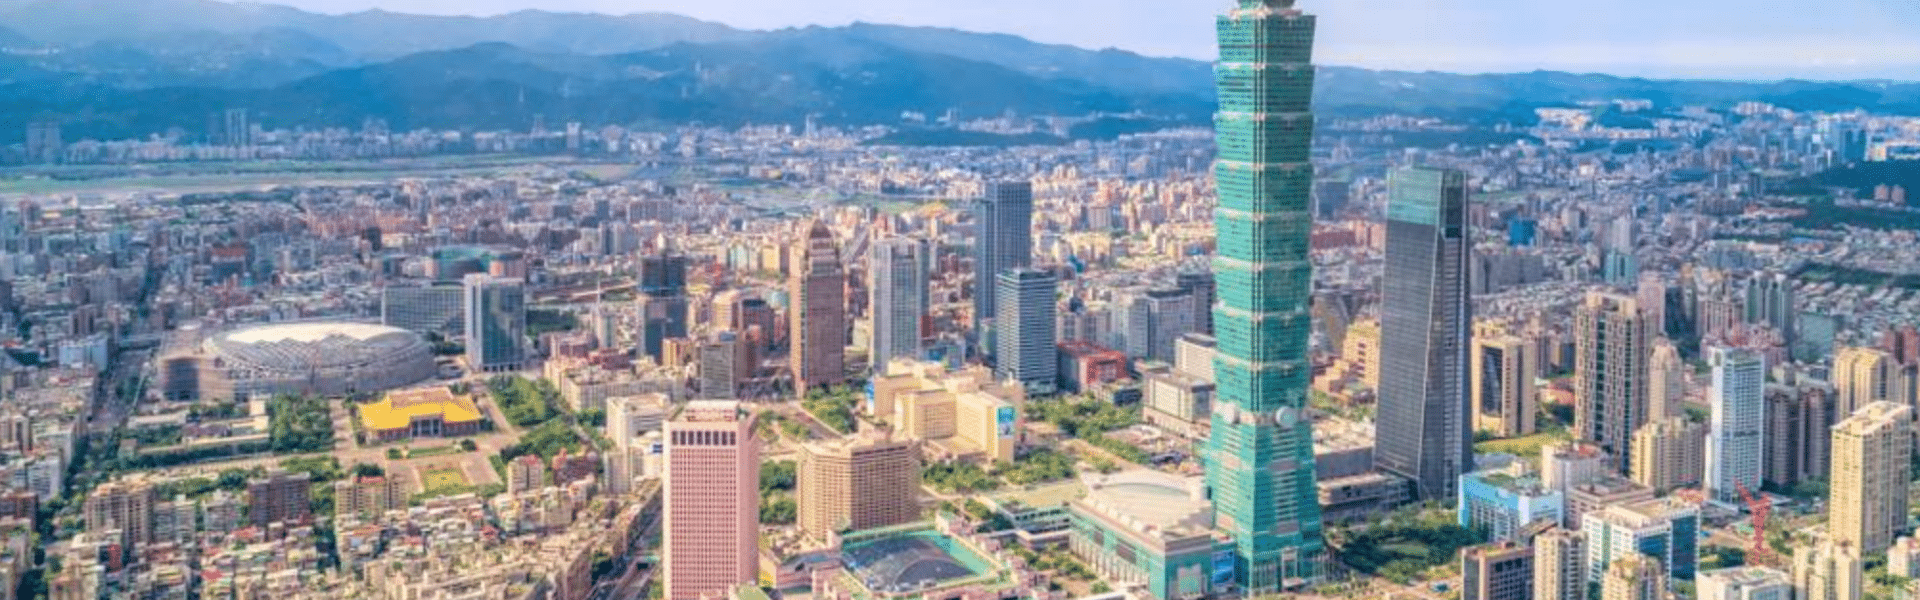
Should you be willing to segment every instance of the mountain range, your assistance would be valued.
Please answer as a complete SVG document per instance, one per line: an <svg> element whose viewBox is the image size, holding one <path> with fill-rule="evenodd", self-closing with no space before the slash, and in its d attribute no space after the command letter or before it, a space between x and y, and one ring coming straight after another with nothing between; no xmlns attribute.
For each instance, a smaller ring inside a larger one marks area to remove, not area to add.
<svg viewBox="0 0 1920 600"><path fill-rule="evenodd" d="M837 124L895 124L905 112L963 116L1136 113L1167 124L1204 124L1213 108L1212 69L1207 62L1042 44L1010 35L866 24L753 32L670 14L605 15L524 11L489 18L421 16L378 11L328 16L280 6L200 0L31 0L0 4L0 144L20 142L28 121L60 121L65 139L142 137L175 129L197 136L215 112L243 107L267 127L357 126L367 118L384 119L394 128L525 129L539 114L549 121L650 126L696 121L715 124L798 122L810 115ZM1336 117L1402 113L1487 122L1529 122L1534 107L1616 98L1646 98L1662 107L1701 104L1723 108L1740 101L1757 100L1803 110L1867 110L1920 115L1920 84L1882 81L1757 83L1649 80L1551 72L1491 75L1395 72L1324 66L1315 93L1321 114Z"/></svg>

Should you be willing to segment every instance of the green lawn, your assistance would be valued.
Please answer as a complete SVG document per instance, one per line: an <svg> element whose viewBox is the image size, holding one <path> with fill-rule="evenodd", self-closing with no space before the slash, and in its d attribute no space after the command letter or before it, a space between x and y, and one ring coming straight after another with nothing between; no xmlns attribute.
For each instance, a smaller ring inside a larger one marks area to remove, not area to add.
<svg viewBox="0 0 1920 600"><path fill-rule="evenodd" d="M473 491L473 486L461 470L449 468L423 470L421 474L424 490L420 497L425 498L432 498L456 495Z"/></svg>
<svg viewBox="0 0 1920 600"><path fill-rule="evenodd" d="M1505 453L1523 457L1537 457L1545 445L1556 442L1571 439L1566 432L1547 432L1523 437L1488 441L1475 444L1476 453Z"/></svg>
<svg viewBox="0 0 1920 600"><path fill-rule="evenodd" d="M407 453L408 458L422 458L455 454L460 451L457 446L447 445L449 446L435 446L420 448L412 448Z"/></svg>

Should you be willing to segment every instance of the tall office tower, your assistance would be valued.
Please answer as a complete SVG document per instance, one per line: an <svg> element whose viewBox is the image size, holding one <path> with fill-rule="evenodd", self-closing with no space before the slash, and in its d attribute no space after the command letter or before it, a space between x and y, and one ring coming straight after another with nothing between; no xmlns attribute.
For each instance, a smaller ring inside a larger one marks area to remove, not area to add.
<svg viewBox="0 0 1920 600"><path fill-rule="evenodd" d="M1162 287L1136 291L1121 296L1113 316L1117 347L1132 358L1168 362L1173 362L1176 342L1183 336L1199 331L1193 315L1202 301L1190 290L1171 287Z"/></svg>
<svg viewBox="0 0 1920 600"><path fill-rule="evenodd" d="M0 252L15 252L20 251L20 245L24 232L24 212L10 201L0 201ZM0 301L10 301L10 298L0 298Z"/></svg>
<svg viewBox="0 0 1920 600"><path fill-rule="evenodd" d="M1745 566L1702 572L1696 578L1697 600L1793 600L1792 582L1789 574L1772 568L1759 566Z"/></svg>
<svg viewBox="0 0 1920 600"><path fill-rule="evenodd" d="M1882 334L1882 346L1897 363L1908 365L1920 364L1920 328L1912 324L1890 328Z"/></svg>
<svg viewBox="0 0 1920 600"><path fill-rule="evenodd" d="M461 285L430 284L419 286L388 286L382 289L382 324L420 333L435 333L447 336L458 336L464 334L464 291Z"/></svg>
<svg viewBox="0 0 1920 600"><path fill-rule="evenodd" d="M1632 209L1628 209L1625 213L1619 215L1605 225L1604 238L1602 274L1604 281L1613 286L1622 288L1636 285L1640 277L1639 258L1637 254L1637 223Z"/></svg>
<svg viewBox="0 0 1920 600"><path fill-rule="evenodd" d="M996 375L1004 380L1016 380L1023 384L1029 395L1047 395L1056 391L1059 365L1056 344L1056 277L1048 271L1020 268L1001 272L998 276L995 293L999 314L994 323L997 344Z"/></svg>
<svg viewBox="0 0 1920 600"><path fill-rule="evenodd" d="M1663 492L1702 483L1707 465L1707 428L1684 417L1669 417L1647 423L1635 432L1630 473L1634 481L1649 488ZM1757 491L1757 486L1748 488Z"/></svg>
<svg viewBox="0 0 1920 600"><path fill-rule="evenodd" d="M639 350L641 355L659 362L664 360L663 348L667 339L688 337L689 329L690 302L687 293L687 280L690 261L687 256L669 251L640 256L636 285L638 307L640 314Z"/></svg>
<svg viewBox="0 0 1920 600"><path fill-rule="evenodd" d="M1651 421L1682 414L1681 404L1684 400L1686 387L1685 374L1690 368L1682 358L1676 345L1666 338L1659 338L1654 341L1648 361L1647 410L1647 420Z"/></svg>
<svg viewBox="0 0 1920 600"><path fill-rule="evenodd" d="M803 236L792 253L796 264L790 279L790 350L795 390L803 391L843 383L846 377L845 356L848 334L846 311L846 278L837 242L825 223L815 220L803 228Z"/></svg>
<svg viewBox="0 0 1920 600"><path fill-rule="evenodd" d="M304 522L312 516L310 497L311 491L311 476L307 473L276 470L268 473L265 478L250 481L248 485L248 515L254 526L264 528L275 523Z"/></svg>
<svg viewBox="0 0 1920 600"><path fill-rule="evenodd" d="M1574 330L1576 348L1574 386L1576 409L1575 429L1578 439L1597 444L1613 457L1615 471L1624 471L1631 462L1630 436L1647 421L1647 393L1648 327L1633 298L1605 293L1591 293L1575 311Z"/></svg>
<svg viewBox="0 0 1920 600"><path fill-rule="evenodd" d="M929 284L930 248L924 240L905 238L894 238L878 242L871 251L871 283L872 337L870 348L873 370L882 370L889 361L896 358L922 358L923 322L929 311Z"/></svg>
<svg viewBox="0 0 1920 600"><path fill-rule="evenodd" d="M673 251L661 251L645 254L639 257L636 278L637 291L642 294L655 295L682 295L686 293L691 262L689 256Z"/></svg>
<svg viewBox="0 0 1920 600"><path fill-rule="evenodd" d="M1534 548L1510 541L1468 548L1462 552L1462 600L1527 600L1531 597L1534 573Z"/></svg>
<svg viewBox="0 0 1920 600"><path fill-rule="evenodd" d="M974 207L975 234L974 277L974 316L976 328L984 332L987 323L997 315L995 289L998 274L1006 270L1031 266L1033 248L1032 229L1033 196L1031 183L1027 181L988 182L983 198Z"/></svg>
<svg viewBox="0 0 1920 600"><path fill-rule="evenodd" d="M1207 481L1215 507L1215 525L1234 539L1235 574L1242 593L1260 595L1302 587L1320 578L1325 557L1310 422L1303 414L1312 371L1308 356L1312 275L1308 255L1313 168L1311 162L1314 17L1294 8L1292 0L1237 0L1235 8L1217 20L1221 58L1217 70L1220 110L1216 118L1218 151L1215 169L1219 193L1216 280L1221 301L1215 311L1218 384L1206 454Z"/></svg>
<svg viewBox="0 0 1920 600"><path fill-rule="evenodd" d="M1177 285L1193 297L1194 316L1192 322L1194 332L1213 336L1213 309L1218 297L1214 276L1211 272L1203 271L1196 272L1190 271L1177 274Z"/></svg>
<svg viewBox="0 0 1920 600"><path fill-rule="evenodd" d="M1790 347L1793 343L1796 331L1795 322L1798 315L1792 278L1788 274L1777 272L1766 272L1757 275L1747 282L1744 322L1751 324L1761 324L1769 326L1779 333Z"/></svg>
<svg viewBox="0 0 1920 600"><path fill-rule="evenodd" d="M1801 430L1804 441L1800 458L1799 470L1802 479L1824 479L1829 477L1832 463L1832 426L1850 416L1836 412L1835 402L1836 394L1831 386L1814 384L1802 386L1798 391L1802 404Z"/></svg>
<svg viewBox="0 0 1920 600"><path fill-rule="evenodd" d="M1601 586L1601 600L1666 600L1668 596L1665 570L1659 561L1645 555L1631 555L1613 561L1606 570Z"/></svg>
<svg viewBox="0 0 1920 600"><path fill-rule="evenodd" d="M1392 172L1388 204L1382 320L1383 358L1378 402L1376 462L1380 468L1414 481L1419 498L1439 501L1456 495L1459 476L1472 465L1468 362L1471 320L1468 295L1466 262L1471 249L1468 241L1466 175L1458 171L1408 167Z"/></svg>
<svg viewBox="0 0 1920 600"><path fill-rule="evenodd" d="M1864 565L1861 550L1850 542L1834 539L1826 539L1798 546L1793 553L1792 577L1795 600L1861 600L1865 583Z"/></svg>
<svg viewBox="0 0 1920 600"><path fill-rule="evenodd" d="M1749 493L1758 493L1764 479L1766 439L1765 398L1766 365L1764 357L1753 351L1713 346L1707 351L1713 379L1710 395L1711 425L1707 445L1707 489L1712 499L1725 505L1744 506L1743 488Z"/></svg>
<svg viewBox="0 0 1920 600"><path fill-rule="evenodd" d="M144 482L108 482L97 487L86 498L83 506L86 531L95 536L117 535L120 544L130 553L152 541L156 493L152 485Z"/></svg>
<svg viewBox="0 0 1920 600"><path fill-rule="evenodd" d="M483 274L468 274L464 280L464 310L467 360L471 370L478 372L497 372L519 370L525 362L526 312L526 288L521 279L498 278Z"/></svg>
<svg viewBox="0 0 1920 600"><path fill-rule="evenodd" d="M25 146L28 162L50 164L60 161L64 148L59 122L33 122L28 124Z"/></svg>
<svg viewBox="0 0 1920 600"><path fill-rule="evenodd" d="M1909 473L1913 442L1912 407L1886 402L1877 402L1864 407L1832 428L1832 461L1828 526L1835 541L1848 544L1864 553L1877 553L1888 547L1907 526Z"/></svg>
<svg viewBox="0 0 1920 600"><path fill-rule="evenodd" d="M1767 406L1765 415L1766 421L1763 480L1775 488L1786 489L1798 484L1804 477L1802 462L1807 452L1806 423L1807 413L1801 398L1794 389L1782 386L1771 386L1765 393Z"/></svg>
<svg viewBox="0 0 1920 600"><path fill-rule="evenodd" d="M235 108L226 110L221 114L220 139L221 145L241 147L252 145L252 127L247 109Z"/></svg>
<svg viewBox="0 0 1920 600"><path fill-rule="evenodd" d="M1577 530L1553 529L1535 538L1533 545L1534 559L1533 589L1532 599L1537 600L1587 600L1588 594L1586 562L1587 545L1584 533Z"/></svg>
<svg viewBox="0 0 1920 600"><path fill-rule="evenodd" d="M1504 438L1530 435L1536 430L1537 392L1533 382L1538 358L1533 346L1515 335L1489 336L1478 334L1473 338L1470 371L1474 429Z"/></svg>
<svg viewBox="0 0 1920 600"><path fill-rule="evenodd" d="M798 505L798 525L807 534L823 540L835 533L866 530L911 522L919 519L920 509L916 496L920 473L917 445L912 441L892 440L870 434L803 445L800 452L795 494Z"/></svg>
<svg viewBox="0 0 1920 600"><path fill-rule="evenodd" d="M704 595L723 596L737 585L756 582L758 571L760 445L753 433L752 418L737 401L696 400L688 403L679 415L666 425L665 448L666 473L663 487L665 588L664 598L671 600L696 600Z"/></svg>
<svg viewBox="0 0 1920 600"><path fill-rule="evenodd" d="M1851 347L1842 349L1834 356L1831 377L1837 393L1834 409L1836 415L1842 419L1853 414L1861 408L1874 402L1895 400L1893 395L1895 372L1893 356L1883 350L1875 348Z"/></svg>
<svg viewBox="0 0 1920 600"><path fill-rule="evenodd" d="M1588 576L1590 581L1601 579L1613 561L1635 555L1646 555L1660 562L1674 579L1693 580L1698 560L1698 547L1700 532L1700 506L1674 497L1663 497L1631 503L1610 505L1582 515L1582 529L1588 541Z"/></svg>
<svg viewBox="0 0 1920 600"><path fill-rule="evenodd" d="M743 385L752 376L756 363L754 350L748 342L741 339L734 331L717 331L696 348L698 369L699 397L710 399L740 399Z"/></svg>

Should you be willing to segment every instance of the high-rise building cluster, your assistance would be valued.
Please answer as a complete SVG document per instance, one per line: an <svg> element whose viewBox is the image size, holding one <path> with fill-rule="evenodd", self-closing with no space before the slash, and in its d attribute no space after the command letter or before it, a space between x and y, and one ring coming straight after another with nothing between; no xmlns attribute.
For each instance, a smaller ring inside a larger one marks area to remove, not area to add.
<svg viewBox="0 0 1920 600"><path fill-rule="evenodd" d="M45 582L48 598L665 598L669 600L1106 598L1188 600L1344 593L1499 600L1856 600L1920 596L1920 552L1911 511L1920 373L1920 294L1912 294L1912 209L1899 171L1848 167L1920 127L1920 119L1747 104L1671 107L1667 99L1589 97L1500 117L1501 122L1313 104L1350 75L1313 64L1320 21L1290 0L1221 0L1214 124L1053 145L963 148L875 147L897 133L1076 137L1140 118L952 110L869 127L835 126L827 113L794 125L687 124L650 132L535 119L528 132L291 131L273 111L215 108L204 130L135 143L87 141L42 120L0 158L24 163L103 163L6 188L69 190L0 196L0 585ZM176 161L371 157L409 177L227 190L225 170ZM205 192L106 189L136 168L213 179ZM553 165L417 161L419 154L548 152L572 157ZM740 76L700 66L687 81ZM1860 180L1852 193L1809 183Z"/></svg>

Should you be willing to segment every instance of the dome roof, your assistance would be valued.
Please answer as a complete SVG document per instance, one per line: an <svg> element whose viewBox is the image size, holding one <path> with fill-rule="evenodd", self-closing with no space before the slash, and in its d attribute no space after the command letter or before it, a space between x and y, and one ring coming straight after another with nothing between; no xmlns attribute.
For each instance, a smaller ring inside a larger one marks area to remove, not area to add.
<svg viewBox="0 0 1920 600"><path fill-rule="evenodd" d="M413 332L377 324L334 322L308 322L268 325L235 330L211 336L204 344L206 350L227 360L265 369L280 371L308 371L358 366L379 363L396 363L430 355L431 350L423 338Z"/></svg>

